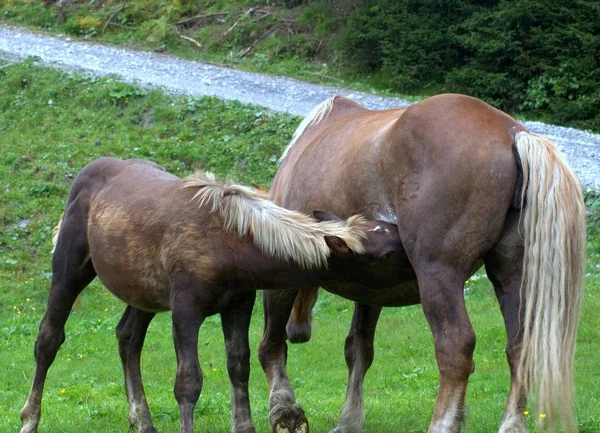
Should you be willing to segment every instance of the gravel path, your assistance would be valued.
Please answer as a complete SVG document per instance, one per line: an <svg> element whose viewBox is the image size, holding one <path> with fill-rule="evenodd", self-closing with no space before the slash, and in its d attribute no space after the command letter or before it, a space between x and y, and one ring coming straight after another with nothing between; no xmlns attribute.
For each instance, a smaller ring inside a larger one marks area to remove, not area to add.
<svg viewBox="0 0 600 433"><path fill-rule="evenodd" d="M304 116L317 104L335 94L346 96L372 109L379 109L408 106L409 102L401 99L381 97L376 95L334 87L310 84L295 80L242 71L173 57L155 53L130 50L96 44L59 37L54 37L0 24L0 58L19 59L38 55L42 64L68 70L75 70L100 75L114 75L125 81L134 82L142 86L162 89L170 93L197 96L215 96L222 99L233 100L263 106L275 111ZM584 185L600 190L600 135L574 129L549 125L538 122L523 122L531 131L552 139L567 156Z"/></svg>

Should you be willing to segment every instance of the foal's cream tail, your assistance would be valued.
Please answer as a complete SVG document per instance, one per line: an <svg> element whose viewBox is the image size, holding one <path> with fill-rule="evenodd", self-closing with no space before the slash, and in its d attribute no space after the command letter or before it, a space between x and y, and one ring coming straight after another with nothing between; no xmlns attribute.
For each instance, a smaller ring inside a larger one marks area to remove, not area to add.
<svg viewBox="0 0 600 433"><path fill-rule="evenodd" d="M64 212L61 216L59 221L52 231L52 243L53 247L52 248L51 253L54 253L58 240L58 238L63 219L64 215Z"/></svg>
<svg viewBox="0 0 600 433"><path fill-rule="evenodd" d="M561 425L565 433L578 432L573 406L574 400L573 368L576 336L582 295L585 255L585 208L581 187L576 177L555 146L550 141L527 132L519 132L515 138L515 144L523 167L523 195L521 201L523 212L521 226L525 248L521 294L521 308L524 317L522 351L519 363L519 380L526 391L531 393L537 409L549 431L556 431Z"/></svg>

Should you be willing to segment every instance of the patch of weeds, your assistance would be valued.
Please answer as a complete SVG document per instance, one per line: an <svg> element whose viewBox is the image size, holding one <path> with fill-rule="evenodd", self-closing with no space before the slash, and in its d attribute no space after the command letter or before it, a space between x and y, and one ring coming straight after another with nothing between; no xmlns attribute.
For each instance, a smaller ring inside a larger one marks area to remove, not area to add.
<svg viewBox="0 0 600 433"><path fill-rule="evenodd" d="M122 108L128 105L131 99L145 96L147 92L134 85L115 80L111 78L105 81L105 86L108 92L108 97L112 100L114 104Z"/></svg>
<svg viewBox="0 0 600 433"><path fill-rule="evenodd" d="M593 235L600 235L600 191L589 188L584 191L584 196L587 209L587 216L588 234Z"/></svg>

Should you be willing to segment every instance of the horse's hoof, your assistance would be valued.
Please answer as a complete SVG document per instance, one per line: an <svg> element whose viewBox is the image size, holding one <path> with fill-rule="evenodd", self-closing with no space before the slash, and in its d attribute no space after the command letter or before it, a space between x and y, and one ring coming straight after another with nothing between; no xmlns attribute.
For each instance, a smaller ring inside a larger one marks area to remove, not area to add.
<svg viewBox="0 0 600 433"><path fill-rule="evenodd" d="M286 332L288 341L293 344L298 344L308 342L311 338L311 326L310 322L306 323L299 324L293 323L288 323L286 327Z"/></svg>
<svg viewBox="0 0 600 433"><path fill-rule="evenodd" d="M272 415L271 422L273 433L309 433L309 426L307 418L305 417L303 409L297 405L293 405L293 406L279 410L278 412Z"/></svg>

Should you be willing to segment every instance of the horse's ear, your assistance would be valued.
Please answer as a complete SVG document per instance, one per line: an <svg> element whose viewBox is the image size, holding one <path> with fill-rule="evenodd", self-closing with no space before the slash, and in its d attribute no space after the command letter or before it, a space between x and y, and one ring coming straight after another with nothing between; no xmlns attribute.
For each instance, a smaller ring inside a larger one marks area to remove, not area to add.
<svg viewBox="0 0 600 433"><path fill-rule="evenodd" d="M317 210L313 210L313 216L316 220L321 221L343 221L343 220L333 213L328 211Z"/></svg>
<svg viewBox="0 0 600 433"><path fill-rule="evenodd" d="M325 236L325 241L331 251L333 255L343 256L351 254L352 252L344 240L338 237L334 236Z"/></svg>

